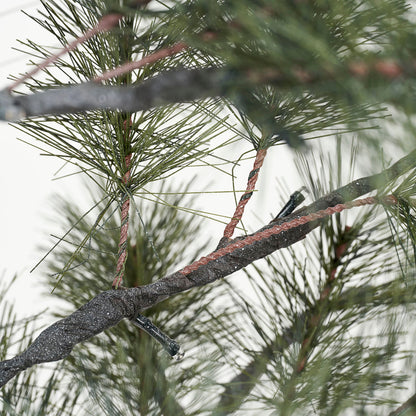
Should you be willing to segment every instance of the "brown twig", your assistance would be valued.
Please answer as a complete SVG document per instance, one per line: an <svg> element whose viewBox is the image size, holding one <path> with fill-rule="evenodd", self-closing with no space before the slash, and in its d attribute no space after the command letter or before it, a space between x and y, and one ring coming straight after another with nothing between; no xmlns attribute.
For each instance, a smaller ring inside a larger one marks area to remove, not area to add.
<svg viewBox="0 0 416 416"><path fill-rule="evenodd" d="M338 79L349 74L359 79L367 79L372 75L376 75L389 80L396 79L405 75L410 74L414 76L416 68L416 60L404 61L397 61L390 59L383 59L378 57L368 62L361 61L345 62L344 67L332 68L328 68L319 72L313 73L301 68L294 68L291 73L285 73L275 68L266 68L261 71L255 69L251 69L246 72L247 78L255 84L269 82L277 85L294 83L298 84L309 85L320 81Z"/></svg>
<svg viewBox="0 0 416 416"><path fill-rule="evenodd" d="M100 75L93 79L94 82L99 82L113 78L130 72L134 70L155 62L166 57L174 55L184 50L188 47L185 43L179 42L171 47L162 49L148 55L138 61L130 62L124 64L114 69L108 71Z"/></svg>
<svg viewBox="0 0 416 416"><path fill-rule="evenodd" d="M245 207L252 195L257 181L260 169L262 167L265 157L267 153L267 149L259 149L256 154L256 155L253 167L248 177L248 181L247 185L246 190L243 195L242 195L233 215L230 222L227 225L224 230L223 239L220 245L230 240L232 236L237 225L241 219L243 215Z"/></svg>
<svg viewBox="0 0 416 416"><path fill-rule="evenodd" d="M116 273L112 285L113 289L118 289L122 283L126 263L128 254L128 240L127 242L129 223L129 219L130 197L127 190L129 183L131 174L130 167L132 154L129 152L125 157L125 165L126 171L122 179L123 184L126 189L123 198L121 212L121 221L119 245ZM129 126L127 126L127 120L124 121L123 129L124 131L125 148L129 148L129 128L131 124L131 118L129 121Z"/></svg>
<svg viewBox="0 0 416 416"><path fill-rule="evenodd" d="M38 72L53 63L62 56L78 47L78 46L96 35L101 32L105 32L109 30L115 26L124 15L118 14L108 14L110 15L103 16L96 26L89 30L83 35L79 37L59 51L58 53L51 56L46 59L41 63L37 65L30 71L23 76L18 79L12 84L8 88L9 93L25 81L30 78Z"/></svg>
<svg viewBox="0 0 416 416"><path fill-rule="evenodd" d="M10 92L18 86L44 68L55 62L62 56L78 47L78 46L101 32L106 32L115 26L123 16L122 14L114 13L103 16L95 26L66 46L57 53L52 55L36 66L30 71L18 79L6 89ZM145 6L152 0L133 0L131 3L141 7Z"/></svg>

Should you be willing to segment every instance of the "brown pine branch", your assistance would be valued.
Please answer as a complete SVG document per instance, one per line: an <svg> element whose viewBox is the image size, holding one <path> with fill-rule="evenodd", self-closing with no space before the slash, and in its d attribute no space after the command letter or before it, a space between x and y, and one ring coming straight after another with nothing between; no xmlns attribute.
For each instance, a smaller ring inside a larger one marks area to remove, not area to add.
<svg viewBox="0 0 416 416"><path fill-rule="evenodd" d="M13 82L7 89L11 92L26 80L32 77L37 73L55 62L64 55L76 49L80 45L100 33L106 32L113 28L123 17L123 13L111 13L103 16L94 27L90 29L63 48L57 53L50 56L36 66L30 71ZM132 0L126 4L127 6L141 8L145 7L152 0Z"/></svg>
<svg viewBox="0 0 416 416"><path fill-rule="evenodd" d="M137 61L131 61L124 64L118 67L108 71L94 78L94 82L101 82L124 74L143 67L152 63L154 63L162 59L176 54L188 48L186 44L182 42L179 42L170 47L161 49L148 55Z"/></svg>
<svg viewBox="0 0 416 416"><path fill-rule="evenodd" d="M122 198L121 215L121 222L120 231L119 248L117 258L116 274L113 280L112 287L116 289L121 285L123 280L125 267L127 260L128 252L127 248L128 244L129 212L130 204L130 194L126 191ZM125 157L125 171L122 180L124 187L128 188L131 175L131 159L132 155L129 150ZM132 122L130 116L129 119L124 120L123 125L125 148L130 150L130 127Z"/></svg>
<svg viewBox="0 0 416 416"><path fill-rule="evenodd" d="M34 365L63 359L70 354L74 346L115 325L125 318L134 319L141 310L146 309L176 294L198 286L206 285L229 275L255 261L266 256L279 249L287 247L304 238L308 233L319 225L319 219L261 239L240 249L234 250L184 275L183 269L148 285L124 290L108 291L101 293L72 314L45 329L23 353L11 359L0 362L0 387L20 372ZM328 194L306 207L290 215L268 225L253 234L253 236L273 227L276 223L283 224L295 219L348 201L385 185L387 181L393 180L416 165L416 149L381 173L356 180Z"/></svg>

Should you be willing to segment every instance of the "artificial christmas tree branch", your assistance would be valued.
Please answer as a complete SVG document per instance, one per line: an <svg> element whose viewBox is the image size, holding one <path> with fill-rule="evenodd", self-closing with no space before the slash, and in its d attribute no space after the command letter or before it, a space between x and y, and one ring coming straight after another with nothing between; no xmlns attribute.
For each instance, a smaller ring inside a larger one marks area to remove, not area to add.
<svg viewBox="0 0 416 416"><path fill-rule="evenodd" d="M121 221L119 247L117 258L117 263L116 274L113 280L113 288L117 289L121 284L123 279L128 252L127 249L128 241L129 215L130 201L130 197L129 193L125 192L122 198L121 205ZM132 122L130 117L129 117L123 121L124 147L128 150L124 158L125 166L125 171L122 178L123 185L127 187L129 184L131 173L131 161L132 155L129 149L131 145L130 141L131 141L130 127Z"/></svg>
<svg viewBox="0 0 416 416"><path fill-rule="evenodd" d="M11 121L33 116L84 112L89 110L106 109L116 109L126 112L134 112L172 103L187 102L202 98L217 96L222 94L224 71L216 68L208 69L167 71L159 75L147 80L136 86L106 86L98 85L93 82L56 89L52 89L42 92L24 96L11 96L5 91L1 92L0 101L0 119Z"/></svg>
<svg viewBox="0 0 416 416"><path fill-rule="evenodd" d="M81 395L89 394L86 413L200 413L225 414L257 408L260 412L340 414L354 407L379 407L390 400L388 391L401 388L405 375L389 372L402 357L399 349L406 332L399 325L409 312L403 305L415 305L409 292L416 248L414 207L415 154L380 175L360 179L293 213L283 209L283 215L246 238L232 232L255 184L249 182L220 248L172 275L167 274L187 264L187 247L200 254L193 239L198 229L190 230L175 206L183 206L172 196L166 209L145 203L136 207L141 226L128 217L128 200L153 182L199 162L222 169L210 156L229 164L218 151L234 140L247 141L258 151L286 142L295 147L310 139L338 132L371 128L394 107L394 122L400 122L401 110L410 117L414 112L415 50L414 19L407 0L316 2L303 1L263 2L156 2L144 10L149 0L70 1L42 0L44 8L34 20L70 52L65 59L48 58L55 52L31 39L21 42L35 62L46 58L53 68L44 68L42 79L25 79L25 92L0 91L0 115L39 141L49 154L72 162L94 180L102 179L102 196L119 204L122 225L113 211L93 224L89 218L77 223L81 213L70 200L59 214L72 230L70 245L76 244L76 251L64 244L53 253L51 272L69 271L54 293L73 304L72 311L58 312L60 321L50 327L20 356L0 364L1 382L38 362L68 358L56 368L64 381L69 371ZM351 175L357 159L344 166L345 152L326 160L298 155L305 184L309 183L317 198L340 185L344 174ZM188 351L201 350L184 363L187 371L176 371L150 337L119 321L126 317L133 322L147 306L147 315L174 337L180 336ZM320 219L361 203L377 203L393 189L392 208L371 207L352 214L358 235L332 280L330 273L335 241L342 233L346 213L328 222ZM266 264L251 263L258 275L246 273L254 291L240 292L242 274L223 283L236 289L228 292L221 283L206 285L306 236L301 252L294 247L269 257ZM25 378L33 384L34 365L6 386L19 401L7 405L18 415ZM123 141L122 120L132 114L132 141L128 148ZM369 334L356 331L383 319L384 328L377 332L377 343ZM115 16L114 23L91 32L105 16ZM356 197L376 188L378 197L358 202ZM99 294L112 277L119 289ZM56 407L58 401L46 394L40 399ZM87 37L81 48L71 48L73 38L80 42ZM387 182L409 168L410 172L392 183ZM387 273L397 276L383 287ZM177 296L173 295L196 286L204 286ZM14 356L4 351L1 361ZM294 390L288 395L292 373ZM16 351L27 349L27 340ZM238 301L230 307L230 297ZM183 410L177 403L188 403Z"/></svg>
<svg viewBox="0 0 416 416"><path fill-rule="evenodd" d="M180 42L170 47L161 49L146 56L138 61L134 61L128 62L118 67L108 71L101 75L97 76L94 80L96 82L101 82L124 74L143 67L149 64L157 62L159 60L178 53L184 50L188 47L185 43Z"/></svg>
<svg viewBox="0 0 416 416"><path fill-rule="evenodd" d="M287 247L303 239L308 233L319 225L319 219L350 207L377 202L373 197L353 203L349 201L369 192L384 187L389 181L393 180L415 166L416 150L415 150L379 174L358 179L324 196L313 203L286 217L275 220L250 236L235 240L225 247L183 269L169 275L149 285L133 288L103 292L69 316L55 323L42 332L39 336L22 354L0 363L0 385L4 385L17 374L27 368L40 363L60 360L69 355L75 345L88 339L119 323L123 318L134 319L139 312L178 293L188 290L196 286L202 286L229 275L253 262L270 254L279 249ZM224 249L223 255L214 255ZM395 198L385 202L395 203ZM308 220L302 223L302 218Z"/></svg>
<svg viewBox="0 0 416 416"><path fill-rule="evenodd" d="M105 16L98 22L96 26L88 31L82 36L81 36L72 42L56 54L51 56L40 64L36 66L33 70L27 73L22 77L17 80L8 87L8 91L10 92L16 88L26 80L30 78L34 75L39 71L45 68L56 61L63 55L73 50L86 41L100 32L104 32L114 27L119 21L123 16L120 14L111 14Z"/></svg>
<svg viewBox="0 0 416 416"><path fill-rule="evenodd" d="M128 112L135 112L149 109L167 104L189 102L210 97L225 96L232 96L243 87L269 84L286 88L291 86L306 85L351 77L359 78L364 82L368 79L372 80L371 75L380 77L385 81L407 76L414 77L414 62L406 63L379 60L376 64L352 63L340 71L332 70L313 75L297 69L290 77L274 69L250 70L240 71L224 68L181 69L164 72L137 85L123 87L98 85L93 82L52 89L23 96L11 96L8 90L0 91L0 120L15 121L28 117L74 113L96 110L112 109Z"/></svg>
<svg viewBox="0 0 416 416"><path fill-rule="evenodd" d="M52 55L36 66L30 71L13 82L7 89L10 93L12 91L20 85L26 80L30 78L43 69L57 61L61 57L71 51L75 50L78 46L82 44L99 33L105 32L113 28L123 18L123 14L117 13L111 13L103 16L94 27L90 29L63 48L56 54ZM140 8L147 5L152 0L134 0L126 6L133 6ZM105 73L100 80L105 79L105 75L110 75ZM119 70L117 73L119 76Z"/></svg>

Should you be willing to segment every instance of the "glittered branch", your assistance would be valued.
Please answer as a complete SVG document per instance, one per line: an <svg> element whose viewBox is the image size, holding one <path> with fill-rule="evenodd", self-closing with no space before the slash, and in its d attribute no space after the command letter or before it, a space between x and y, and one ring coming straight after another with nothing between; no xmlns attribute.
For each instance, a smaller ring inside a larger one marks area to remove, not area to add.
<svg viewBox="0 0 416 416"><path fill-rule="evenodd" d="M132 301L132 293L127 291L115 291L111 290L98 295L89 302L67 317L55 323L43 331L23 353L11 359L0 362L0 387L20 372L36 364L61 360L70 354L74 346L117 324L125 317L133 317L137 311L135 307L136 303Z"/></svg>
<svg viewBox="0 0 416 416"><path fill-rule="evenodd" d="M364 194L384 186L386 182L396 178L416 165L416 150L415 150L381 173L356 180L328 194L311 204L286 217L274 221L250 236L231 242L220 255L213 253L207 257L208 261L194 264L145 286L120 290L113 290L101 293L72 314L45 329L23 353L11 359L0 362L0 386L5 384L20 372L34 365L63 359L70 354L74 346L117 324L123 319L134 319L140 311L148 308L174 295L197 286L202 286L229 275L255 261L268 255L281 248L287 247L301 240L313 229L319 225L318 219L336 212L342 211L340 204L346 209L364 204L377 202L374 198L366 199L361 202L345 200L345 198L354 199ZM390 198L382 202L395 203L395 198ZM301 219L307 217L308 221Z"/></svg>
<svg viewBox="0 0 416 416"><path fill-rule="evenodd" d="M339 213L346 209L367 205L372 205L381 202L388 205L397 203L395 196L389 196L380 201L374 197L370 197L363 199L342 203L332 207L305 215L280 224L280 223L264 229L242 239L237 239L226 246L219 249L207 256L203 257L180 271L185 276L197 271L211 262L222 259L226 256L253 246L260 241L260 243L273 237L277 237L281 234L289 231L293 229L302 229L302 226L306 225L305 234L318 225L316 221L331 215L335 213ZM283 246L277 247L282 248Z"/></svg>

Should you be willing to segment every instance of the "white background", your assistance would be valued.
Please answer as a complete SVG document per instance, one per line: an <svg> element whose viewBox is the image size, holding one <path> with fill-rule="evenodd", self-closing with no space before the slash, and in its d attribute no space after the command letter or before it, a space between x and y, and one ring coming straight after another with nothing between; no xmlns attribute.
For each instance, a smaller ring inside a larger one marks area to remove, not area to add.
<svg viewBox="0 0 416 416"><path fill-rule="evenodd" d="M26 139L21 132L4 122L0 122L0 193L1 197L0 210L0 277L3 283L17 272L19 276L17 284L13 286L12 293L16 299L19 313L23 315L44 309L44 299L40 300L41 289L37 281L40 272L28 273L40 257L38 246L42 244L41 238L47 235L47 217L50 212L50 196L55 193L68 194L68 190L73 189L79 179L73 178L63 181L53 181L54 174L62 163L57 160L40 156L40 151L17 139ZM0 4L1 50L0 57L0 88L6 88L11 82L7 79L10 74L17 75L28 70L28 56L11 48L21 48L17 40L30 39L45 45L56 45L56 41L20 10L33 14L40 5L37 1L18 0L7 2L3 0Z"/></svg>

